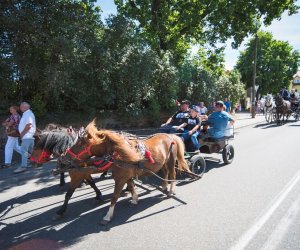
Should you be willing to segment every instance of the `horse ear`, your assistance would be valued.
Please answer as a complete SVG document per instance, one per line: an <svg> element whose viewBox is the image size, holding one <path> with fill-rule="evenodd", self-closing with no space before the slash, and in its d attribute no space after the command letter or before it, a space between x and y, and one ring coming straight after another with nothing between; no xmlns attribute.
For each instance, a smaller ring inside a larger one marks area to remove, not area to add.
<svg viewBox="0 0 300 250"><path fill-rule="evenodd" d="M106 134L104 133L99 133L101 134L97 134L97 137L100 139L98 140L104 141L106 137Z"/></svg>

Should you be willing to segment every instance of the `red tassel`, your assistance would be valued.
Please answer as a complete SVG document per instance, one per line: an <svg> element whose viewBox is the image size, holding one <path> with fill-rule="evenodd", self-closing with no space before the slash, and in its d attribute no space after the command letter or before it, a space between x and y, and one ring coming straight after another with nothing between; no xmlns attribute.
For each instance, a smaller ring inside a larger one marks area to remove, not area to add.
<svg viewBox="0 0 300 250"><path fill-rule="evenodd" d="M156 163L155 162L151 155L151 152L148 150L146 150L145 153L145 157L150 160L148 161L152 164Z"/></svg>

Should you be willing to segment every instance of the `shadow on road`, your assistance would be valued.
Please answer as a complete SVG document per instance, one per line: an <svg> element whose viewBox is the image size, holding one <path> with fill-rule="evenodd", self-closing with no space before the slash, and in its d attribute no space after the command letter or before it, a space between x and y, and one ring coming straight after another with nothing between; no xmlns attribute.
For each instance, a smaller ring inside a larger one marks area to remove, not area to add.
<svg viewBox="0 0 300 250"><path fill-rule="evenodd" d="M5 201L0 204L0 220L1 238L0 242L2 250L12 247L11 249L20 249L29 245L30 247L25 249L37 249L36 245L43 245L42 249L47 249L47 244L56 249L69 246L78 242L86 235L108 231L114 227L133 222L164 212L186 203L176 197L173 198L178 202L178 205L158 210L152 213L143 214L142 212L166 199L166 195L160 194L148 197L143 197L157 190L157 187L137 184L139 188L139 197L141 198L138 205L134 207L129 207L131 197L123 199L117 203L115 211L115 217L110 224L104 226L100 226L99 222L106 213L110 203L111 194L113 190L114 185L112 182L107 184L99 184L100 190L111 190L108 195L104 195L105 202L98 209L94 202L91 202L91 197L94 193L91 188L89 193L80 194L75 192L68 207L65 217L59 221L53 221L52 218L62 204L62 200L58 202L54 202L42 207L33 207L32 210L24 209L24 211L20 211L21 205L42 198L57 195L58 191L57 186L52 186L39 190L34 191L22 196ZM41 213L41 209L47 209L47 211ZM8 215L13 209L12 216ZM134 215L134 219L130 218ZM10 223L13 219L14 223ZM88 186L82 189L89 188Z"/></svg>
<svg viewBox="0 0 300 250"><path fill-rule="evenodd" d="M205 173L207 173L213 169L216 169L221 168L227 166L227 164L225 164L222 160L212 159L205 159L206 163L206 169Z"/></svg>

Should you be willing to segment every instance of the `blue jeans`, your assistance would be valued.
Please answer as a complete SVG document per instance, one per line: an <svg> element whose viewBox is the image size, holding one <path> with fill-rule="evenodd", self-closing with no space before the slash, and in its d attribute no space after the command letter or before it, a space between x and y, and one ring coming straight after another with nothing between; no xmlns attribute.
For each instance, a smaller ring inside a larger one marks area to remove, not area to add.
<svg viewBox="0 0 300 250"><path fill-rule="evenodd" d="M194 149L197 150L200 148L200 145L197 137L201 134L199 133L201 132L197 131L191 135L189 135L189 131L187 130L185 130L182 134L181 136L185 142L187 140L190 138L192 142Z"/></svg>
<svg viewBox="0 0 300 250"><path fill-rule="evenodd" d="M29 152L30 153L32 153L34 145L34 139L22 139L21 148L21 154L22 160L21 167L27 167L28 163Z"/></svg>

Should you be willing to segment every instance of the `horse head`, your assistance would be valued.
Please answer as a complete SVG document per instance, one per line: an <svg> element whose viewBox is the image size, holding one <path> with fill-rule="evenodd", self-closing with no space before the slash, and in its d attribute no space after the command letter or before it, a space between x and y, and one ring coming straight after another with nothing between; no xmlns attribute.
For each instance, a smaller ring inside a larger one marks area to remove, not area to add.
<svg viewBox="0 0 300 250"><path fill-rule="evenodd" d="M101 156L106 154L107 149L103 143L104 139L103 135L97 135L98 130L95 125L95 121L92 121L84 130L83 126L78 132L78 138L76 142L70 147L66 150L65 154L60 156L58 160L58 171L67 170L76 166L95 155L99 155Z"/></svg>
<svg viewBox="0 0 300 250"><path fill-rule="evenodd" d="M276 107L279 107L283 105L284 101L283 97L279 94L278 93L275 97L275 101Z"/></svg>
<svg viewBox="0 0 300 250"><path fill-rule="evenodd" d="M107 156L111 156L118 160L129 162L136 162L140 160L141 156L135 149L132 145L132 140L128 138L122 134L109 130L102 129L98 130L95 125L95 121L92 121L80 135L76 143L65 152L67 153L59 158L59 168L68 168L83 165L83 163L93 156L99 156L97 157Z"/></svg>
<svg viewBox="0 0 300 250"><path fill-rule="evenodd" d="M46 129L40 132L36 138L34 148L30 158L30 161L35 164L41 165L49 161L52 158L50 157L52 154L58 156L62 154L77 141L78 136L76 131L72 128L58 128L60 129L55 128L49 129L47 126Z"/></svg>

